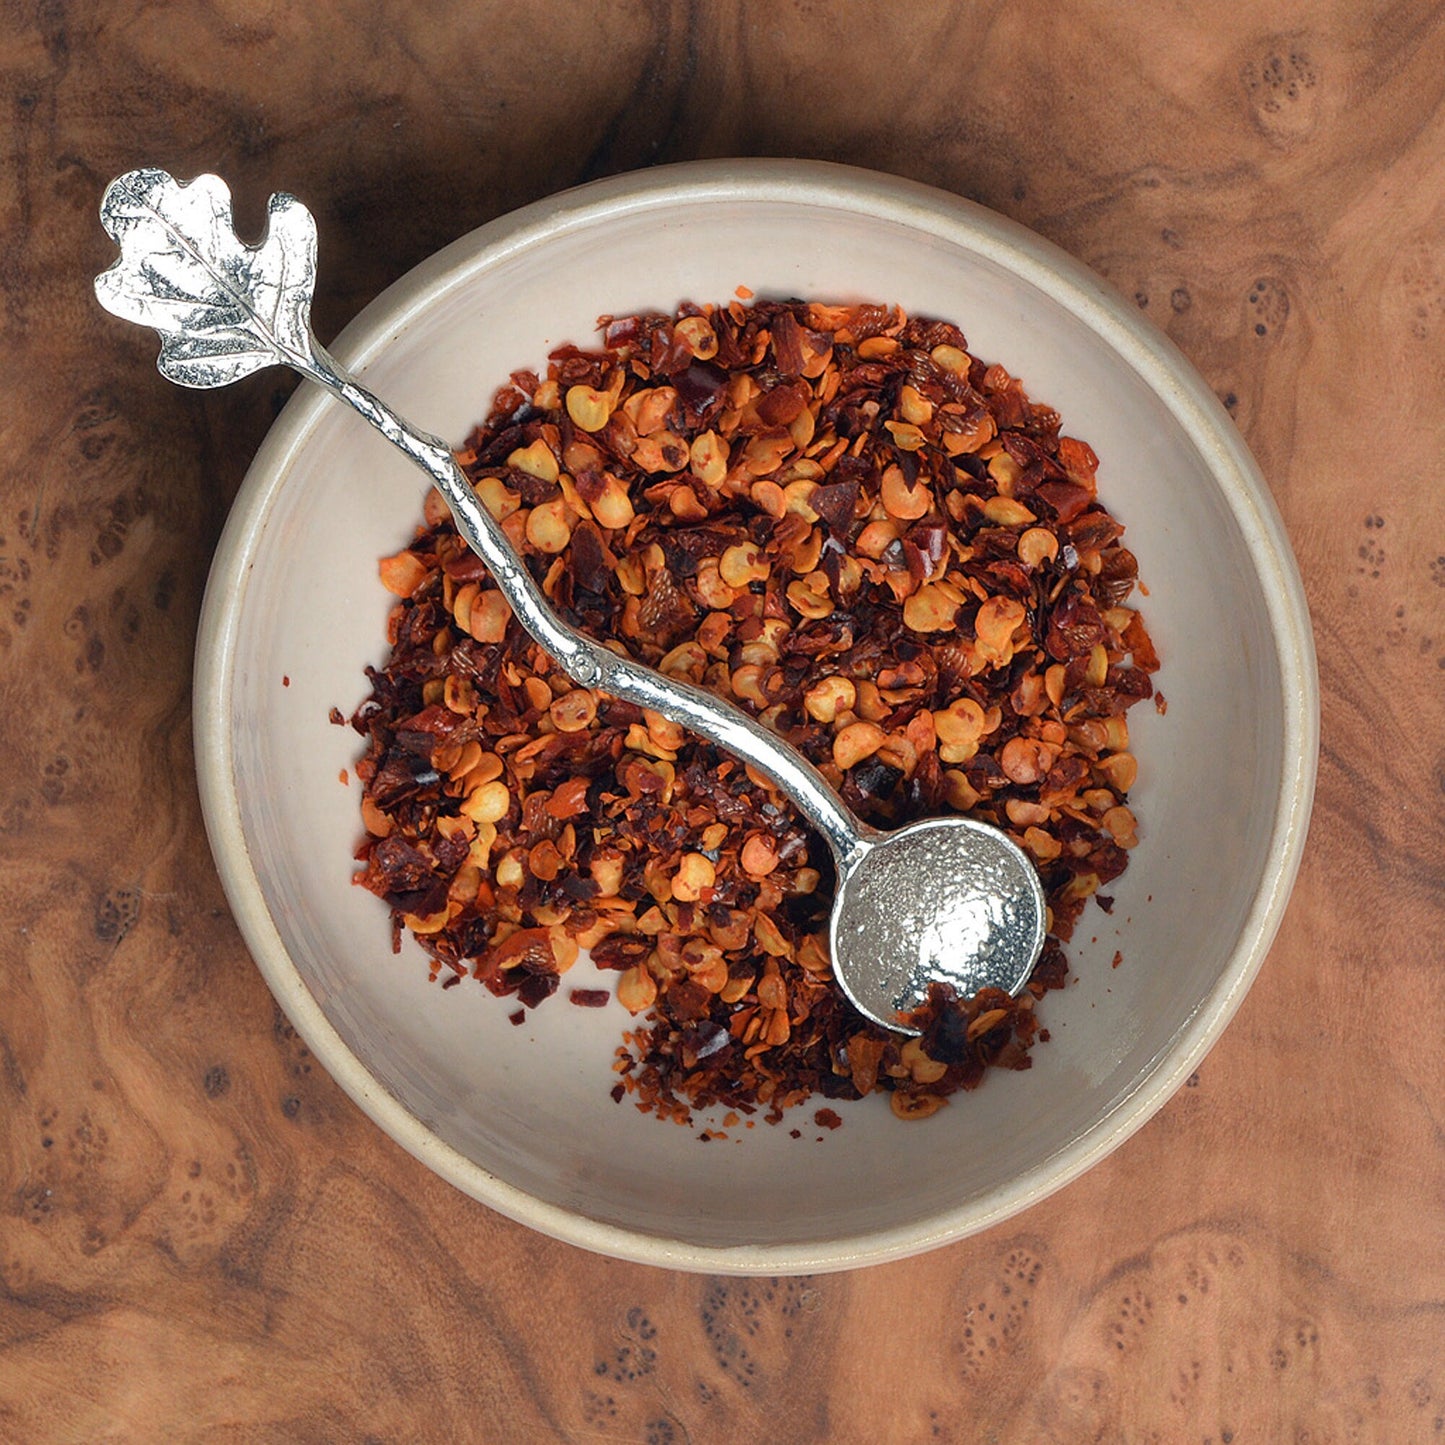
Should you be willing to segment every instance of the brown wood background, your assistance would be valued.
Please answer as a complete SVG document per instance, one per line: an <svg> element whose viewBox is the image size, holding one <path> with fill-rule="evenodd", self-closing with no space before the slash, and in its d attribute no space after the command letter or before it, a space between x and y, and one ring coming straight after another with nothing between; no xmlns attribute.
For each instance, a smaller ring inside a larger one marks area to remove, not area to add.
<svg viewBox="0 0 1445 1445"><path fill-rule="evenodd" d="M1445 12L1438 4L1189 0L1142 8L1099 0L493 3L6 1L0 10L0 1432L3 1441L921 1441L1445 1441L1445 91ZM1100 271L1165 327L1226 400L1264 467L1298 551L1317 628L1324 696L1322 772L1308 860L1279 942L1241 1014L1193 1081L1139 1136L1077 1184L993 1232L911 1262L809 1281L706 1280L598 1259L517 1228L439 1184L360 1115L298 1045L238 941L204 842L189 746L190 657L206 564L230 499L289 385L270 372L222 394L181 394L154 375L155 340L100 313L89 286L112 253L94 218L104 181L137 163L226 174L253 234L271 189L295 189L317 210L327 248L317 320L323 337L430 250L493 216L578 180L667 160L729 154L813 155L883 168L970 195L1037 228Z"/></svg>

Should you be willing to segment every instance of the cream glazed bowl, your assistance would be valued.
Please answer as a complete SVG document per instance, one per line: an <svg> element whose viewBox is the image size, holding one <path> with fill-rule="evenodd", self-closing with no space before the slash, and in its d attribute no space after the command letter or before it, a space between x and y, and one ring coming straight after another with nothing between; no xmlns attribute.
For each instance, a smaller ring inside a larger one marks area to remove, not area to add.
<svg viewBox="0 0 1445 1445"><path fill-rule="evenodd" d="M555 345L594 342L598 315L730 299L741 284L760 296L886 301L960 324L977 356L1002 363L1098 452L1100 497L1123 522L1150 594L1143 606L1165 664L1155 679L1169 706L1130 713L1141 838L1107 917L1091 904L1069 950L1074 981L1039 1005L1049 1035L1026 1072L997 1072L926 1121L900 1122L880 1098L839 1106L843 1128L811 1128L813 1109L700 1146L696 1129L661 1122L611 1098L613 1056L629 1017L620 1005L580 1010L558 998L511 1025L515 1003L469 985L442 991L411 940L394 956L385 905L351 883L360 791L339 781L361 753L357 734L328 721L367 695L364 666L384 662L388 597L376 564L411 539L428 482L353 415L303 386L268 435L238 495L214 560L201 620L195 688L197 766L210 841L235 917L269 986L312 1052L375 1123L441 1176L486 1205L548 1234L613 1256L684 1269L752 1274L831 1271L906 1256L988 1228L1064 1185L1131 1136L1187 1078L1236 1011L1278 929L1304 845L1316 769L1318 692L1310 627L1299 577L1270 494L1227 415L1178 351L1092 273L1029 231L959 198L891 177L819 163L752 160L686 164L597 182L500 218L447 247L386 290L333 344L338 359L415 424L461 442L513 368L542 368Z"/></svg>

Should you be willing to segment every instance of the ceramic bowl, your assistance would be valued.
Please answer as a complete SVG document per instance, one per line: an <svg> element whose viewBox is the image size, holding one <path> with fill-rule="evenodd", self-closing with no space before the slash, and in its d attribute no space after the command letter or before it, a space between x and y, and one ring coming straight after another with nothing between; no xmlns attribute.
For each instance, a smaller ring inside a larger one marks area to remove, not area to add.
<svg viewBox="0 0 1445 1445"><path fill-rule="evenodd" d="M389 288L334 343L337 356L416 425L461 441L512 368L539 367L558 343L594 341L598 315L728 298L743 284L761 296L884 300L961 324L976 355L1002 363L1099 453L1101 496L1123 522L1140 563L1168 713L1143 705L1131 713L1141 837L1109 917L1091 906L1070 950L1075 982L1040 1005L1050 1035L1026 1073L997 1073L925 1122L901 1123L878 1097L841 1108L844 1128L813 1128L812 1110L711 1143L611 1100L611 1064L627 1014L550 1002L513 1027L514 1004L471 985L442 991L411 942L393 956L385 906L351 884L360 792L338 779L358 759L358 736L327 721L333 707L348 715L367 693L363 666L384 661L388 605L375 564L411 538L427 482L353 415L307 387L289 403L250 468L214 560L200 629L195 706L199 774L210 841L236 918L267 983L318 1060L379 1126L457 1188L518 1221L589 1249L665 1266L735 1273L813 1272L867 1264L926 1250L996 1223L1070 1181L1135 1132L1187 1078L1238 1007L1278 928L1304 844L1317 755L1317 684L1307 612L1293 557L1266 487L1226 412L1176 349L1094 275L1031 232L955 196L875 174L809 162L697 162L603 181L523 209L459 239Z"/></svg>

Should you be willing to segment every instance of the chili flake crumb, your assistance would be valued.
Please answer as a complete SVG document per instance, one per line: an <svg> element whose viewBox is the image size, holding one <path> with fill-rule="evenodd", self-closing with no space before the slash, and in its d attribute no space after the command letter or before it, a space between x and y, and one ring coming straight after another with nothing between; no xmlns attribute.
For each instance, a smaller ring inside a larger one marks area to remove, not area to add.
<svg viewBox="0 0 1445 1445"><path fill-rule="evenodd" d="M611 996L606 989L578 989L574 988L569 991L569 1000L576 1006L590 1008L599 1008L604 1007L610 1002Z"/></svg>
<svg viewBox="0 0 1445 1445"><path fill-rule="evenodd" d="M518 1009L508 1015L508 1021L514 1026L520 1026L524 1024L526 1017L525 1009Z"/></svg>
<svg viewBox="0 0 1445 1445"><path fill-rule="evenodd" d="M392 654L350 722L368 743L355 771L363 786L359 882L392 908L394 941L408 929L436 961L532 1008L551 996L582 950L618 977L614 995L637 1019L620 1043L613 1097L685 1125L699 1109L760 1110L771 1125L809 1098L855 1099L882 1091L900 1119L926 1118L993 1067L1028 1068L1040 1001L1069 977L1064 949L1088 900L1124 871L1138 828L1127 798L1137 773L1125 714L1152 692L1159 657L1131 597L1139 569L1096 491L1097 456L1001 366L973 357L959 327L882 306L758 301L743 287L728 305L603 319L600 349L557 348L545 373L515 371L457 458L554 606L572 624L671 677L708 688L773 728L812 760L864 822L886 829L939 813L967 813L1006 830L1036 861L1049 902L1050 936L1024 992L961 999L938 987L912 1019L921 1036L908 1039L863 1020L833 982L826 940L834 871L826 846L764 777L656 715L573 684L527 636L433 492L414 540L379 569L395 600L387 625Z"/></svg>
<svg viewBox="0 0 1445 1445"><path fill-rule="evenodd" d="M289 688L291 681L289 675L283 675L282 682L283 687Z"/></svg>
<svg viewBox="0 0 1445 1445"><path fill-rule="evenodd" d="M349 786L350 778L349 772L346 768L342 768L338 774L338 781L344 786Z"/></svg>
<svg viewBox="0 0 1445 1445"><path fill-rule="evenodd" d="M1111 967L1117 969L1121 964L1123 960L1122 952L1116 951L1113 956Z"/></svg>
<svg viewBox="0 0 1445 1445"><path fill-rule="evenodd" d="M829 1130L835 1130L841 1126L843 1121L840 1115L831 1108L818 1109L814 1115L814 1123Z"/></svg>

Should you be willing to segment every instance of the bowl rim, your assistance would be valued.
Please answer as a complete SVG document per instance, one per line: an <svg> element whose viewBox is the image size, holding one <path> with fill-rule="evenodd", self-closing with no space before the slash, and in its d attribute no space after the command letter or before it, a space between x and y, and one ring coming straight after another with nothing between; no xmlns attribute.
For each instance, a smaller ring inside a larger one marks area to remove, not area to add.
<svg viewBox="0 0 1445 1445"><path fill-rule="evenodd" d="M991 1194L910 1224L817 1242L708 1246L605 1223L531 1195L480 1166L442 1140L374 1079L326 1017L289 956L265 900L242 828L231 741L236 632L250 559L296 456L331 403L317 388L303 387L291 398L263 441L235 498L212 561L199 621L193 685L194 740L203 817L223 887L248 950L287 1017L318 1061L371 1120L428 1168L476 1200L547 1235L617 1259L692 1271L743 1275L822 1273L904 1258L988 1229L1062 1188L1126 1141L1154 1115L1191 1074L1238 1010L1278 931L1303 856L1320 747L1318 680L1313 638L1302 581L1273 497L1233 421L1193 366L1169 339L1086 266L1028 228L957 195L891 175L827 162L752 158L686 162L594 181L508 213L460 237L399 278L358 314L328 349L358 372L415 317L505 258L600 221L682 202L782 202L861 212L936 236L1006 266L1094 330L1144 380L1199 450L1238 523L1261 582L1281 672L1284 733L1281 785L1274 806L1268 865L1255 891L1237 944L1216 982L1133 1087L1124 1090L1086 1132Z"/></svg>

